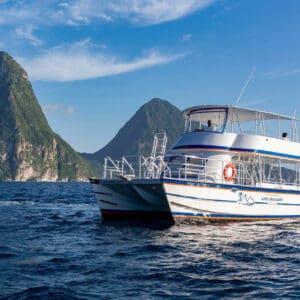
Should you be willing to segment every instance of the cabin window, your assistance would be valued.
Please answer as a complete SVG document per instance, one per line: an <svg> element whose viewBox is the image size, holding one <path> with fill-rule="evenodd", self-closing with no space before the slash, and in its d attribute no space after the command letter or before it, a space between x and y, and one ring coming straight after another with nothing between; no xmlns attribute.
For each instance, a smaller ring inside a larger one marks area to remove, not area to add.
<svg viewBox="0 0 300 300"><path fill-rule="evenodd" d="M212 132L223 133L225 128L227 117L227 109L217 109L203 109L199 110L191 111L186 120L185 132Z"/></svg>
<svg viewBox="0 0 300 300"><path fill-rule="evenodd" d="M206 167L206 166L208 159L204 157L188 156L183 156L185 155L181 156L175 156L166 158L165 161L167 164L167 169L165 174L168 176L183 178L188 179L186 178L193 179L198 178L199 174L203 173Z"/></svg>
<svg viewBox="0 0 300 300"><path fill-rule="evenodd" d="M261 156L243 156L237 155L232 158L232 160L235 165L237 170L237 174L236 183L243 185L258 185L262 184L281 185L291 185L300 186L300 163L296 161L292 160L283 159L277 158L273 158Z"/></svg>

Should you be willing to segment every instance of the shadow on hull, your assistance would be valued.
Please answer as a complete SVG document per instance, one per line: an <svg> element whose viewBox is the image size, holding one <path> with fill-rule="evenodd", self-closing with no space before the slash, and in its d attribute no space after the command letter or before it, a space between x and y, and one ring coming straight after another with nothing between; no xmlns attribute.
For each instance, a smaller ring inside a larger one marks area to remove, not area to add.
<svg viewBox="0 0 300 300"><path fill-rule="evenodd" d="M122 211L114 212L107 210L102 210L101 214L102 218L102 223L113 225L130 226L148 228L160 230L161 229L167 229L175 224L175 220L170 212L149 212L127 211Z"/></svg>
<svg viewBox="0 0 300 300"><path fill-rule="evenodd" d="M109 221L118 220L125 220L152 221L160 221L172 224L176 223L175 222L171 213L172 212L154 211L129 211L123 210L121 211L101 209L101 213L103 220L111 220Z"/></svg>

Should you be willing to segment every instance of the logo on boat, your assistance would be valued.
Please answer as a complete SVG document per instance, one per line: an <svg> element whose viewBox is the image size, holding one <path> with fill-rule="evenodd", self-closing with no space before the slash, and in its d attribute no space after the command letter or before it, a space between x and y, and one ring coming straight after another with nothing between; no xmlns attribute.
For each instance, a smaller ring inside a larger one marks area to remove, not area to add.
<svg viewBox="0 0 300 300"><path fill-rule="evenodd" d="M245 193L241 192L237 195L239 195L239 199L237 201L238 204L246 205L251 206L255 204L255 202L252 196L249 196Z"/></svg>

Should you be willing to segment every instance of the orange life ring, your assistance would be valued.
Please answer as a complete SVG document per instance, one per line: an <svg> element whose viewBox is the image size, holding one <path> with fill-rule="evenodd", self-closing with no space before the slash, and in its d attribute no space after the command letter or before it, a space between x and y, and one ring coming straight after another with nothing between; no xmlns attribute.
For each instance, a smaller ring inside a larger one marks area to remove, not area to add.
<svg viewBox="0 0 300 300"><path fill-rule="evenodd" d="M236 176L236 168L234 164L233 163L229 163L225 165L223 173L224 177L226 181L233 181L233 180Z"/></svg>

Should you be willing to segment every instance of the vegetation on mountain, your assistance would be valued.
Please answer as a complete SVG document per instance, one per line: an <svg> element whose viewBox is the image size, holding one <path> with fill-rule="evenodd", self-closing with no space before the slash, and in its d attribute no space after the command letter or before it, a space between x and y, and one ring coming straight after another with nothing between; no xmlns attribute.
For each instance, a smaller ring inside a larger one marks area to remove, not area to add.
<svg viewBox="0 0 300 300"><path fill-rule="evenodd" d="M4 52L0 52L0 180L62 180L66 181L83 180L94 174L89 164L85 161L59 136L52 131L35 96L27 74L21 66L10 56Z"/></svg>

